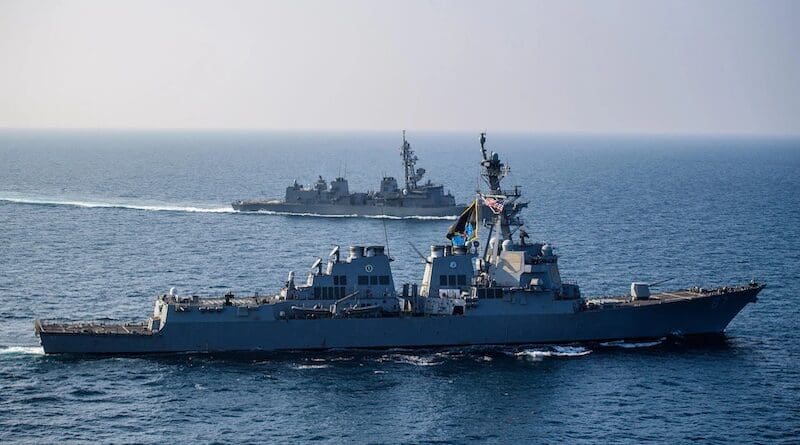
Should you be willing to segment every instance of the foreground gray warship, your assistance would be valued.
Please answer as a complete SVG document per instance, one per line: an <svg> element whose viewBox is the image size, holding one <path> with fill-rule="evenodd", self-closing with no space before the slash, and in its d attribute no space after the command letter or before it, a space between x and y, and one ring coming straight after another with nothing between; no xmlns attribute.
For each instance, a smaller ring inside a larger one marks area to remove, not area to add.
<svg viewBox="0 0 800 445"><path fill-rule="evenodd" d="M404 167L404 188L400 189L398 182L394 177L388 176L383 178L378 191L350 193L347 179L339 176L329 184L321 175L314 186L308 188L295 182L286 189L284 200L241 200L231 203L235 211L251 212L266 211L295 214L360 216L425 217L435 217L458 216L464 209L466 205L457 205L453 196L449 192L445 194L443 185L432 183L429 179L426 183L421 182L426 169L416 167L417 158L403 131L403 143L400 149Z"/></svg>
<svg viewBox="0 0 800 445"><path fill-rule="evenodd" d="M765 287L755 282L745 285L705 289L697 287L653 294L648 283L632 283L630 295L584 299L577 284L562 280L553 248L547 243L529 242L518 213L526 206L518 189L502 190L501 181L508 171L495 152L487 153L481 136L482 174L488 185L487 193L479 195L447 232L452 245L431 246L420 284L404 284L397 289L384 246L351 246L346 253L334 248L327 261L317 260L304 283L297 283L292 271L282 289L276 295L239 297L229 293L215 299L176 294L173 290L157 298L152 315L143 323L122 323L35 321L35 330L46 354L126 354L197 352L245 352L347 348L373 348L587 342L648 339L722 333L731 320ZM480 219L479 213L484 204L489 210L487 244L481 249L477 232Z"/></svg>

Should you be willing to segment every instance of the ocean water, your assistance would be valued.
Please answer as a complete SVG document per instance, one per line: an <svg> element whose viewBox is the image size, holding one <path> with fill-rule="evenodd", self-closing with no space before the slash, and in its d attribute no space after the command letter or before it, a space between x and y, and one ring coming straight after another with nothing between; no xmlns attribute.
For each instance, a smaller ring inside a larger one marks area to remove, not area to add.
<svg viewBox="0 0 800 445"><path fill-rule="evenodd" d="M625 293L631 281L667 279L673 287L764 281L770 286L730 324L725 339L708 343L680 341L417 350L341 351L244 356L183 355L155 357L97 358L43 356L33 333L34 318L142 320L150 313L155 295L171 288L202 295L276 292L291 269L303 277L316 257L326 255L334 244L388 244L397 283L420 281L423 265L412 249L442 243L450 220L325 218L231 212L227 204L235 199L281 195L287 184L347 173L352 190L376 188L382 174L400 176L399 133L260 133L0 132L0 443L104 442L123 443L195 442L448 443L799 443L800 435L800 139L546 136L489 134L488 147L501 153L512 169L507 185L521 185L531 204L524 214L531 237L555 244L564 278L578 281L587 296ZM431 179L445 183L461 202L471 198L477 183L478 135L413 133L408 135Z"/></svg>

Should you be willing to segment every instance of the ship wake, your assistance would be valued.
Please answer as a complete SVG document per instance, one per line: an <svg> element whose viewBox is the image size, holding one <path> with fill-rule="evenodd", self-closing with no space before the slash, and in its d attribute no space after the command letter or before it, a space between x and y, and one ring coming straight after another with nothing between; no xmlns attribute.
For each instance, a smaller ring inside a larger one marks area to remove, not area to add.
<svg viewBox="0 0 800 445"><path fill-rule="evenodd" d="M455 220L458 216L405 216L379 215L338 214L324 214L305 212L289 212L265 210L259 210L254 212L236 212L238 213L271 215L284 216L312 217L323 218L359 218L376 219L399 220Z"/></svg>
<svg viewBox="0 0 800 445"><path fill-rule="evenodd" d="M610 348L636 349L637 348L647 348L657 346L663 344L666 338L662 338L653 341L641 342L631 342L622 340L605 342L600 343L600 346Z"/></svg>
<svg viewBox="0 0 800 445"><path fill-rule="evenodd" d="M76 200L64 199L0 196L0 202L4 202L29 205L50 206L65 206L83 208L96 208L119 209L150 211L173 212L202 213L235 213L231 207L226 207L195 205L181 205L165 203L147 203L125 202L110 200Z"/></svg>
<svg viewBox="0 0 800 445"><path fill-rule="evenodd" d="M29 355L44 355L44 349L40 346L33 346L29 347L25 346L2 346L0 349L0 354L6 354Z"/></svg>
<svg viewBox="0 0 800 445"><path fill-rule="evenodd" d="M585 356L591 353L593 350L580 346L550 346L546 347L528 348L510 353L509 354L521 359L527 359L537 361L550 357L578 357Z"/></svg>
<svg viewBox="0 0 800 445"><path fill-rule="evenodd" d="M385 362L418 366L435 366L443 364L444 360L438 360L436 355L431 356L412 354L396 354L389 354L381 356L377 361L380 362Z"/></svg>

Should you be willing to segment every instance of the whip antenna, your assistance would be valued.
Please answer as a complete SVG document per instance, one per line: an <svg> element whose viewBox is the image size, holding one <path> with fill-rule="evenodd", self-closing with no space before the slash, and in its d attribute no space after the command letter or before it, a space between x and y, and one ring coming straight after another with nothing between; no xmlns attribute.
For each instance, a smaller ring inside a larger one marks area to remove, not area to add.
<svg viewBox="0 0 800 445"><path fill-rule="evenodd" d="M385 218L381 218L383 223L384 234L385 238L386 254L390 261L394 261L390 254L389 246L388 233L386 224L386 220Z"/></svg>
<svg viewBox="0 0 800 445"><path fill-rule="evenodd" d="M413 249L416 254L427 264L431 264L432 263L409 241L408 241L409 246Z"/></svg>

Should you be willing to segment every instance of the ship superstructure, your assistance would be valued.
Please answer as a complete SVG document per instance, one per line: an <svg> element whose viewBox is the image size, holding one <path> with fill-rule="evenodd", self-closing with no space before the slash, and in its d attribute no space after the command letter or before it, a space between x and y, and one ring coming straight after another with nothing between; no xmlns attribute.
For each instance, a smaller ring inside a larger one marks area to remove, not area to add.
<svg viewBox="0 0 800 445"><path fill-rule="evenodd" d="M488 188L462 214L447 234L452 244L431 246L420 284L410 283L396 289L389 259L383 246L351 246L344 256L337 246L326 258L314 262L304 283L298 283L292 271L276 295L239 297L229 293L215 299L167 294L157 297L151 318L139 324L70 323L36 320L35 327L46 353L80 353L101 354L299 350L341 348L375 348L585 342L659 338L672 335L720 334L747 303L753 302L765 285L752 282L745 285L705 289L696 287L652 294L650 284L633 282L628 295L584 299L578 285L561 279L555 250L547 243L529 242L519 212L527 206L519 189L502 189L501 182L508 170L496 153L486 150L484 134L481 138L481 169ZM488 231L485 246L479 241L478 228L485 221ZM485 205L490 214L481 219L480 212Z"/></svg>

